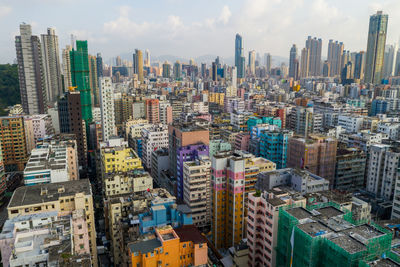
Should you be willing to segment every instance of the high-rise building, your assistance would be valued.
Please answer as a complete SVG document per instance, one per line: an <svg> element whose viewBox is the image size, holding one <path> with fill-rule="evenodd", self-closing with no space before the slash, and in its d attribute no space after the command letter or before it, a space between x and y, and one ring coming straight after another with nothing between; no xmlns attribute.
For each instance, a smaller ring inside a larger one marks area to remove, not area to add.
<svg viewBox="0 0 400 267"><path fill-rule="evenodd" d="M97 67L96 56L90 55L88 55L89 63L89 81L91 90L92 106L97 107L101 106L100 105L100 98L99 85L98 83L99 81L97 73Z"/></svg>
<svg viewBox="0 0 400 267"><path fill-rule="evenodd" d="M304 47L301 51L301 55L300 70L300 77L303 78L308 77L309 75L309 63L310 65L309 58L309 49L305 48Z"/></svg>
<svg viewBox="0 0 400 267"><path fill-rule="evenodd" d="M41 213L47 213L55 211L62 214L69 214L75 211L81 211L84 215L83 225L77 226L73 231L77 231L83 227L88 229L89 248L89 252L93 266L98 267L97 257L96 234L94 216L94 207L91 184L87 178L81 180L77 180L65 182L27 186L20 187L14 191L13 195L7 208L9 219ZM79 242L77 239L73 242ZM82 239L85 237L82 234Z"/></svg>
<svg viewBox="0 0 400 267"><path fill-rule="evenodd" d="M211 162L208 156L201 156L198 160L185 162L183 165L183 181L184 185L183 194L183 201L189 207L192 212L192 216L193 224L200 228L204 229L205 227L209 227L211 223L211 176L210 178L211 170Z"/></svg>
<svg viewBox="0 0 400 267"><path fill-rule="evenodd" d="M146 99L145 106L146 104L146 118L150 124L156 124L160 122L159 101L158 99Z"/></svg>
<svg viewBox="0 0 400 267"><path fill-rule="evenodd" d="M77 87L76 90L80 91L82 118L86 124L86 128L92 121L92 102L91 98L90 75L87 41L82 41L76 40L76 50L74 49L70 52L71 68L71 72L72 86Z"/></svg>
<svg viewBox="0 0 400 267"><path fill-rule="evenodd" d="M4 194L7 189L7 180L5 172L4 160L1 146L0 144L0 198L1 200L4 196Z"/></svg>
<svg viewBox="0 0 400 267"><path fill-rule="evenodd" d="M235 43L235 65L237 69L237 78L244 78L245 76L245 63L244 50L242 36L238 34L236 34Z"/></svg>
<svg viewBox="0 0 400 267"><path fill-rule="evenodd" d="M108 141L110 137L116 135L115 127L114 104L113 93L113 89L112 82L110 77L103 77L99 79L100 89L100 99L101 117L101 121L103 132L103 141Z"/></svg>
<svg viewBox="0 0 400 267"><path fill-rule="evenodd" d="M255 50L251 50L250 52L249 50L248 66L250 75L253 76L255 75L255 60L256 54Z"/></svg>
<svg viewBox="0 0 400 267"><path fill-rule="evenodd" d="M397 52L398 48L396 43L395 45L386 45L384 57L384 65L383 78L387 78L395 75L395 69L397 58Z"/></svg>
<svg viewBox="0 0 400 267"><path fill-rule="evenodd" d="M320 135L309 135L309 138L297 137L296 136L289 138L288 148L287 167L294 168L304 169L314 174L320 176L330 181L331 186L335 175L335 170L337 147L337 140L333 138Z"/></svg>
<svg viewBox="0 0 400 267"><path fill-rule="evenodd" d="M383 76L384 53L385 51L386 39L388 20L388 15L381 12L383 11L379 11L370 17L367 48L366 57L365 70L364 83L372 83L376 84L380 83Z"/></svg>
<svg viewBox="0 0 400 267"><path fill-rule="evenodd" d="M269 74L271 73L272 59L270 54L269 53L265 53L267 54L264 54L264 62L266 69L266 73Z"/></svg>
<svg viewBox="0 0 400 267"><path fill-rule="evenodd" d="M172 123L173 119L172 111L172 107L170 103L167 101L160 101L159 104L159 114L160 122L163 124L167 125L171 123Z"/></svg>
<svg viewBox="0 0 400 267"><path fill-rule="evenodd" d="M359 149L355 148L338 148L336 159L335 176L332 187L335 189L342 191L352 191L363 188L365 171L366 161L366 156L365 152Z"/></svg>
<svg viewBox="0 0 400 267"><path fill-rule="evenodd" d="M102 53L97 53L96 59L97 69L97 78L103 77L103 60L101 54Z"/></svg>
<svg viewBox="0 0 400 267"><path fill-rule="evenodd" d="M85 122L82 117L82 109L80 91L68 91L58 102L59 121L60 129L60 133L68 133L75 134L77 142L78 154L79 165L83 167L87 166L87 146L86 131Z"/></svg>
<svg viewBox="0 0 400 267"><path fill-rule="evenodd" d="M120 56L117 56L116 59L115 64L116 62L116 66L122 66L122 60Z"/></svg>
<svg viewBox="0 0 400 267"><path fill-rule="evenodd" d="M145 65L146 67L150 67L151 66L150 57L150 52L147 48L145 51Z"/></svg>
<svg viewBox="0 0 400 267"><path fill-rule="evenodd" d="M54 103L62 95L63 91L61 77L61 67L60 63L59 50L58 37L55 33L55 29L49 28L47 30L47 34L41 34L42 48L42 54L44 70L45 81L47 93L47 101L50 103Z"/></svg>
<svg viewBox="0 0 400 267"><path fill-rule="evenodd" d="M294 43L290 50L289 65L289 77L294 78L296 81L297 79L297 73L298 71L296 69L296 61L298 58L297 52L297 48L295 44Z"/></svg>
<svg viewBox="0 0 400 267"><path fill-rule="evenodd" d="M322 39L317 39L316 37L312 38L311 36L308 36L308 38L306 41L306 49L308 49L309 64L308 65L308 75L311 76L320 76L322 68L321 67L321 59L322 43Z"/></svg>
<svg viewBox="0 0 400 267"><path fill-rule="evenodd" d="M27 24L20 24L20 35L15 37L16 54L18 65L18 74L21 98L21 103L25 114L43 114L47 113L47 103L46 88L44 66L43 68L42 48L39 37L32 34L31 26Z"/></svg>
<svg viewBox="0 0 400 267"><path fill-rule="evenodd" d="M275 170L275 164L268 160L261 158L257 158L253 155L241 151L229 152L217 152L212 158L211 168L212 208L211 222L212 228L212 242L218 248L228 248L237 244L246 236L246 223L245 219L247 216L247 197L249 193L255 192L255 186L258 174L263 171L270 171Z"/></svg>
<svg viewBox="0 0 400 267"><path fill-rule="evenodd" d="M162 68L162 77L165 78L170 78L171 76L171 66L167 61L163 63Z"/></svg>
<svg viewBox="0 0 400 267"><path fill-rule="evenodd" d="M67 45L62 51L62 65L64 84L64 92L68 92L70 87L72 87L71 65L70 54L71 50L72 52L72 47L71 45Z"/></svg>
<svg viewBox="0 0 400 267"><path fill-rule="evenodd" d="M177 199L183 199L183 163L186 161L191 161L196 160L200 155L209 155L209 131L207 128L201 127L193 123L176 123L168 125L169 139L169 148L170 168L170 172L177 181Z"/></svg>
<svg viewBox="0 0 400 267"><path fill-rule="evenodd" d="M277 169L286 168L287 160L287 153L288 139L293 136L293 132L288 130L280 129L268 129L261 131L260 138L260 144L259 142L260 150L260 156L269 160L275 163Z"/></svg>
<svg viewBox="0 0 400 267"><path fill-rule="evenodd" d="M141 132L142 146L142 156L143 162L145 167L150 170L152 165L152 152L158 149L167 148L169 144L168 143L169 139L168 138L168 126L161 124L156 124L149 127L143 128Z"/></svg>
<svg viewBox="0 0 400 267"><path fill-rule="evenodd" d="M27 150L25 133L24 118L21 116L13 116L11 117L0 117L0 133L1 149L3 157L3 163L5 167L6 172L19 171L23 171L24 166L28 159L28 154Z"/></svg>
<svg viewBox="0 0 400 267"><path fill-rule="evenodd" d="M328 60L330 66L329 77L333 77L338 76L341 74L341 70L342 62L341 62L344 49L344 44L341 42L330 40L329 39L328 49L327 62Z"/></svg>
<svg viewBox="0 0 400 267"><path fill-rule="evenodd" d="M133 54L133 68L134 74L137 74L138 76L138 80L142 83L144 82L143 69L143 54L141 50L137 49L135 49L135 54Z"/></svg>
<svg viewBox="0 0 400 267"><path fill-rule="evenodd" d="M178 61L177 60L174 64L173 71L175 80L177 80L181 79L182 71L182 64Z"/></svg>
<svg viewBox="0 0 400 267"><path fill-rule="evenodd" d="M372 144L369 149L369 153L367 167L367 176L366 187L367 191L373 193L376 197L383 198L387 200L393 200L395 186L397 179L398 173L397 169L400 164L400 151L398 147L384 144Z"/></svg>
<svg viewBox="0 0 400 267"><path fill-rule="evenodd" d="M365 52L363 51L358 52L355 57L354 72L354 78L357 79L362 80L364 79L364 75L365 57Z"/></svg>

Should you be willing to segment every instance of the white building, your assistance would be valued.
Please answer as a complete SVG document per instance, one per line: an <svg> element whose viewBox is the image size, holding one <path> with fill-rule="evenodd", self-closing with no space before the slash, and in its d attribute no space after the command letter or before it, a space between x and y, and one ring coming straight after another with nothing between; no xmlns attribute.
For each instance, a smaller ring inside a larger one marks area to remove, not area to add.
<svg viewBox="0 0 400 267"><path fill-rule="evenodd" d="M161 124L156 125L152 125L151 127L142 129L142 159L143 163L147 169L151 169L151 158L152 152L160 148L169 147L169 143L168 126Z"/></svg>
<svg viewBox="0 0 400 267"><path fill-rule="evenodd" d="M33 131L33 136L35 144L36 144L38 140L42 140L43 139L47 136L54 135L55 131L53 127L52 120L51 116L48 114L39 114L35 115L28 115L24 116L24 121L32 123L31 124L32 129L28 129Z"/></svg>
<svg viewBox="0 0 400 267"><path fill-rule="evenodd" d="M113 91L112 82L110 77L102 77L99 84L100 98L101 116L102 120L103 136L103 141L108 141L111 136L115 135L115 127L114 106Z"/></svg>
<svg viewBox="0 0 400 267"><path fill-rule="evenodd" d="M338 118L338 125L341 126L349 132L358 132L361 130L363 123L364 118L360 116L348 115L339 115Z"/></svg>
<svg viewBox="0 0 400 267"><path fill-rule="evenodd" d="M388 135L389 139L396 140L398 140L400 136L400 123L381 122L381 123L378 124L377 132L384 133Z"/></svg>
<svg viewBox="0 0 400 267"><path fill-rule="evenodd" d="M184 162L183 169L183 199L185 204L188 205L192 212L192 217L193 223L198 227L203 227L211 225L211 180L210 176L211 172L211 162L208 156L202 156L199 160Z"/></svg>
<svg viewBox="0 0 400 267"><path fill-rule="evenodd" d="M27 163L23 173L25 185L33 185L45 183L52 183L63 182L73 180L77 180L79 176L78 165L78 161L76 145L69 145L68 142L63 142L59 143L46 143L39 148L33 149L29 160ZM73 161L69 160L71 156Z"/></svg>
<svg viewBox="0 0 400 267"><path fill-rule="evenodd" d="M367 191L368 191L376 195L376 197L381 197L390 201L393 197L395 189L396 180L398 176L398 170L400 162L400 151L389 145L383 144L373 144L370 148L370 153L368 162L367 179Z"/></svg>

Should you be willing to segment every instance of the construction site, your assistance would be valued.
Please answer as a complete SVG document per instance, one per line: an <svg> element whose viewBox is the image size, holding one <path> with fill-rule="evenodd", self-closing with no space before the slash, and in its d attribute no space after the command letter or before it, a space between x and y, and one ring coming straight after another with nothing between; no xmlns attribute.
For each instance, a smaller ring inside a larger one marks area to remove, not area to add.
<svg viewBox="0 0 400 267"><path fill-rule="evenodd" d="M279 215L278 240L276 249L277 253L277 266L291 266L295 267L310 266L352 266L356 267L361 266L400 266L396 256L391 250L392 232L372 222L368 223L364 221L354 221L351 212L332 202L304 207L294 206L281 207Z"/></svg>

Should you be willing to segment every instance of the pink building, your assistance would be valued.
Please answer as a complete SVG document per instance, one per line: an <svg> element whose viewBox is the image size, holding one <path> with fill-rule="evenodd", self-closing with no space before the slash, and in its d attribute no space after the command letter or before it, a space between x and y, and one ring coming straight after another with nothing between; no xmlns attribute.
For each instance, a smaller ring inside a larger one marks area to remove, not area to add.
<svg viewBox="0 0 400 267"><path fill-rule="evenodd" d="M89 237L88 229L86 219L85 210L81 209L79 209L72 212L72 220L71 220L73 232L73 240L74 250L75 254L79 255L86 254L90 254Z"/></svg>
<svg viewBox="0 0 400 267"><path fill-rule="evenodd" d="M235 149L238 150L249 151L250 134L248 133L240 133L235 136Z"/></svg>
<svg viewBox="0 0 400 267"><path fill-rule="evenodd" d="M297 204L304 207L306 206L306 199L298 194L284 191L279 188L275 188L268 191L252 193L248 195L247 237L247 243L249 247L248 266L276 266L276 254L275 249L277 242L279 215L279 208L286 205Z"/></svg>

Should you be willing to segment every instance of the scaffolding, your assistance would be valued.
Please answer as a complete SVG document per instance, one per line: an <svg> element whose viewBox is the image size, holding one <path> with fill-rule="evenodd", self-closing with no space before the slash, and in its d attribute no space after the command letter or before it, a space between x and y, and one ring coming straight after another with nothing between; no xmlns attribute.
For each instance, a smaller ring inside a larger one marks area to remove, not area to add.
<svg viewBox="0 0 400 267"><path fill-rule="evenodd" d="M379 259L390 254L392 235L390 231L374 223L366 224L360 221L354 221L351 212L342 208L336 203L329 202L308 206L305 209L298 206L288 206L280 208L279 216L278 235L278 240L276 249L277 257L277 266L282 267L290 266L293 252L292 267L334 266L341 267L345 266L358 267L363 261L368 262L375 259ZM331 216L327 215L324 219L322 213L317 211L329 207L335 208ZM338 224L338 228L328 222L330 220L339 222L343 221L343 225ZM293 249L291 243L295 243Z"/></svg>

